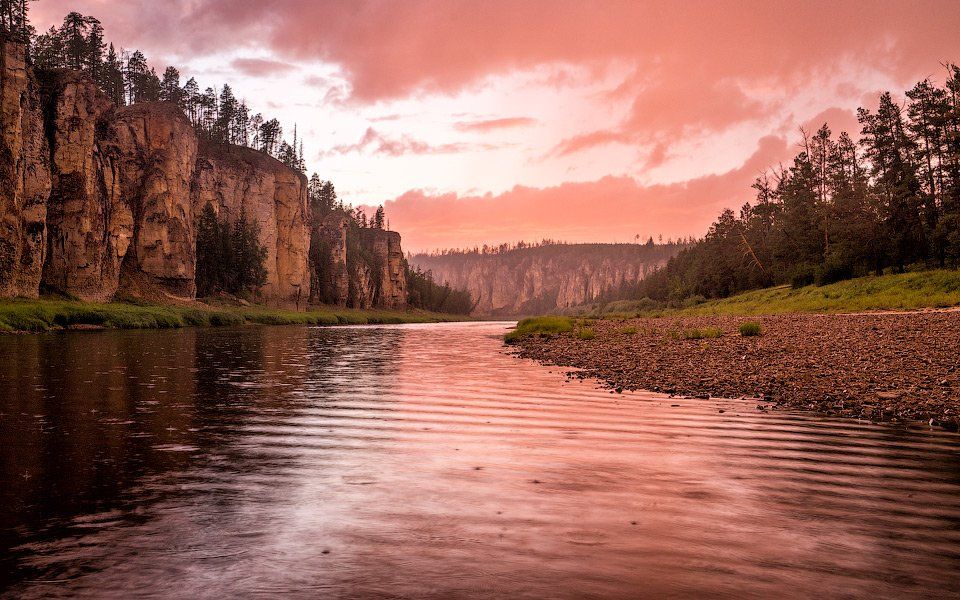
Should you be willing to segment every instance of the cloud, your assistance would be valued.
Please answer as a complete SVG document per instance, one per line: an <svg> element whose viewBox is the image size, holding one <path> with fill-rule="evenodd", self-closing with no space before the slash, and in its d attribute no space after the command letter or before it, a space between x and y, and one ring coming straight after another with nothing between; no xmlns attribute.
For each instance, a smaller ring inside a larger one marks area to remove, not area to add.
<svg viewBox="0 0 960 600"><path fill-rule="evenodd" d="M352 81L355 96L362 101L406 97L420 90L453 93L485 77L544 64L590 64L626 59L641 72L657 71L657 77L683 82L680 86L709 94L718 82L748 79L785 81L797 74L830 67L847 58L911 78L931 70L940 60L956 60L960 53L960 12L951 0L916 2L881 0L868 5L859 1L725 0L677 3L604 1L589 3L566 0L487 0L409 0L404 2L317 0L131 0L106 4L101 0L43 0L32 9L40 26L60 20L69 9L99 15L111 36L120 36L123 44L137 43L183 55L214 54L225 47L262 46L289 60L324 61L341 65ZM687 95L672 102L695 99Z"/></svg>
<svg viewBox="0 0 960 600"><path fill-rule="evenodd" d="M598 130L591 132L577 135L563 140L552 149L550 156L562 157L599 146L617 143L631 143L634 137L627 133L621 131L603 130Z"/></svg>
<svg viewBox="0 0 960 600"><path fill-rule="evenodd" d="M570 182L543 188L517 186L503 193L467 196L454 193L439 194L413 190L383 204L393 227L404 234L404 248L413 251L447 247L465 247L487 243L548 238L572 241L592 241L631 240L635 234L675 236L702 235L724 207L738 208L752 198L750 186L754 179L772 165L788 159L793 151L784 138L770 136L761 139L754 153L741 166L721 174L704 176L680 183L644 186L628 176L608 176L591 182Z"/></svg>
<svg viewBox="0 0 960 600"><path fill-rule="evenodd" d="M243 74L252 77L267 77L283 75L296 70L297 66L284 62L275 60L259 58L238 58L231 61L231 67Z"/></svg>
<svg viewBox="0 0 960 600"><path fill-rule="evenodd" d="M406 155L442 154L463 152L470 148L469 145L458 143L450 143L438 145L432 145L405 135L397 139L387 137L370 127L356 144L352 144L335 146L329 154L347 154L355 152L396 157Z"/></svg>
<svg viewBox="0 0 960 600"><path fill-rule="evenodd" d="M500 129L522 127L535 124L538 120L528 117L506 117L492 119L469 121L461 121L454 124L455 128L461 131L470 132L486 132Z"/></svg>

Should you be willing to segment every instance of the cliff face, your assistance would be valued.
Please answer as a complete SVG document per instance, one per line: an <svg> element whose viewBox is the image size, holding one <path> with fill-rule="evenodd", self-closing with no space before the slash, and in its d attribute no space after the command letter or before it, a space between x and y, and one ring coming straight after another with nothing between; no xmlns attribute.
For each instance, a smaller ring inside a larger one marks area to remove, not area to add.
<svg viewBox="0 0 960 600"><path fill-rule="evenodd" d="M194 298L195 292L195 218L208 202L231 220L242 211L260 226L260 242L267 248L267 282L259 292L259 300L272 305L305 308L309 298L320 298L319 290L311 291L311 224L305 176L274 159L247 148L200 144L195 129L177 107L163 103L145 103L117 109L86 76L73 72L33 73L21 44L0 41L0 297L37 296L41 287L93 301L106 301L118 296L145 296L153 300ZM333 303L348 304L351 284L347 258L347 224L335 219L314 229L337 231L328 259ZM375 304L377 273L355 279L360 305ZM384 291L382 303L401 307L407 299L396 297L401 282ZM384 264L390 265L391 252L399 255L399 236L384 249ZM385 278L394 282L396 274L392 271Z"/></svg>
<svg viewBox="0 0 960 600"><path fill-rule="evenodd" d="M0 39L0 296L19 296L34 297L38 294L46 248L46 227L47 199L50 193L49 148L44 133L44 124L37 82L26 66L25 46Z"/></svg>
<svg viewBox="0 0 960 600"><path fill-rule="evenodd" d="M311 285L308 256L310 239L308 226L305 177L275 160L249 148L210 145L202 148L197 162L193 188L193 210L197 215L209 201L218 213L226 216L231 223L244 211L247 217L260 225L260 242L267 248L266 268L268 280L259 292L268 303L284 306L305 306L310 296Z"/></svg>
<svg viewBox="0 0 960 600"><path fill-rule="evenodd" d="M373 296L372 301L375 305L390 308L397 308L405 305L407 296L406 283L400 234L396 232L377 229L361 229L361 244L371 257L371 275L373 282Z"/></svg>
<svg viewBox="0 0 960 600"><path fill-rule="evenodd" d="M515 316L547 312L588 303L605 294L639 280L667 261L675 252L674 247L655 246L649 247L630 244L568 244L516 249L497 254L462 253L436 256L417 255L410 258L411 265L431 272L437 283L447 283L455 289L467 289L477 304L473 314L484 316Z"/></svg>
<svg viewBox="0 0 960 600"><path fill-rule="evenodd" d="M322 217L318 216L312 226L310 251L311 291L311 301L333 305L346 306L349 300L350 282L347 257L347 239L350 221L346 214L336 211Z"/></svg>
<svg viewBox="0 0 960 600"><path fill-rule="evenodd" d="M310 255L312 291L312 301L364 309L375 306L392 309L404 308L407 304L407 286L400 233L378 229L359 228L343 211L334 211L321 218L316 218L312 225Z"/></svg>
<svg viewBox="0 0 960 600"><path fill-rule="evenodd" d="M69 293L85 299L103 301L113 296L119 285L121 263L128 250L133 234L133 219L131 210L122 197L118 164L101 149L107 138L105 124L114 107L93 83L73 73L63 73L47 81L46 98L50 118L49 131L51 150L50 171L52 186L47 206L48 249L43 272L43 283L46 287Z"/></svg>

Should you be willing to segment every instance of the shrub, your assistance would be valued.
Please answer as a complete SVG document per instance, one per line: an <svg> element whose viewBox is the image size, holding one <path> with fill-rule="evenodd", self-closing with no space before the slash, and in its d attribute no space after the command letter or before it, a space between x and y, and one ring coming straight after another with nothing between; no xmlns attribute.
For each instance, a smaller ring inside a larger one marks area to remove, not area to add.
<svg viewBox="0 0 960 600"><path fill-rule="evenodd" d="M625 335L634 335L638 333L638 328L633 326L629 326L624 328L620 331Z"/></svg>
<svg viewBox="0 0 960 600"><path fill-rule="evenodd" d="M746 337L752 337L761 335L762 329L760 323L751 322L747 322L740 325L739 330L741 336Z"/></svg>
<svg viewBox="0 0 960 600"><path fill-rule="evenodd" d="M595 331L591 328L587 328L585 327L577 330L575 335L578 339L586 341L593 340L596 336Z"/></svg>
<svg viewBox="0 0 960 600"><path fill-rule="evenodd" d="M706 302L707 301L705 297L701 295L695 295L685 298L681 303L681 308L690 308Z"/></svg>
<svg viewBox="0 0 960 600"><path fill-rule="evenodd" d="M518 324L516 328L505 335L505 341L508 343L514 343L525 337L533 335L547 336L552 335L571 332L574 328L573 322L569 317L551 316L522 319Z"/></svg>
<svg viewBox="0 0 960 600"><path fill-rule="evenodd" d="M681 335L682 339L694 340L701 339L717 338L722 337L723 333L721 329L714 327L709 327L705 328L693 328L684 330Z"/></svg>

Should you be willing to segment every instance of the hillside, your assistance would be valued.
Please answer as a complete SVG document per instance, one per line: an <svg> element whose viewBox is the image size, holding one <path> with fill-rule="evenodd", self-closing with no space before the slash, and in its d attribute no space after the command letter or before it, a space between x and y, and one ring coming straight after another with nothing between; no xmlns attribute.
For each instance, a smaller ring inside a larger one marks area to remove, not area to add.
<svg viewBox="0 0 960 600"><path fill-rule="evenodd" d="M549 244L513 247L491 251L450 251L442 253L409 255L408 260L412 267L431 272L436 281L449 284L453 289L468 289L476 305L473 315L490 317L509 317L549 312L606 298L611 299L618 297L657 268L662 266L684 246L680 244Z"/></svg>

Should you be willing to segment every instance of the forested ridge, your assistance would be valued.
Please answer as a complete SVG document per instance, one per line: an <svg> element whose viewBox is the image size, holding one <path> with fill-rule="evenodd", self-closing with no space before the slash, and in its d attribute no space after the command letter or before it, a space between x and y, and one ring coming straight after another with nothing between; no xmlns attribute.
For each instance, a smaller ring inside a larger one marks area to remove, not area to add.
<svg viewBox="0 0 960 600"><path fill-rule="evenodd" d="M469 292L478 314L496 316L514 316L551 312L586 303L601 302L632 296L639 280L674 256L688 242L669 240L659 244L650 239L646 243L598 244L570 244L547 240L535 243L504 244L471 249L449 249L408 256L408 262L438 281Z"/></svg>
<svg viewBox="0 0 960 600"><path fill-rule="evenodd" d="M802 131L801 150L791 164L760 176L753 185L756 198L738 211L724 210L702 240L684 250L639 285L635 296L676 303L695 296L714 298L776 284L823 284L863 275L916 268L960 267L960 67L946 64L946 83L940 87L929 79L917 83L900 101L888 92L881 94L876 110L859 109L860 138L856 141L846 131L835 136L826 123L813 134Z"/></svg>

